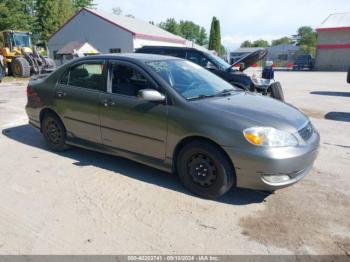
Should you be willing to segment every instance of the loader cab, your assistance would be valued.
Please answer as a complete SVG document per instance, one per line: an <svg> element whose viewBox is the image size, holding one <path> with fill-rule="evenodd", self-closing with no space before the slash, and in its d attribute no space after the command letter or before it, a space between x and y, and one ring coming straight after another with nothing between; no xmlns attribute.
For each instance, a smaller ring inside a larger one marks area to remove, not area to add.
<svg viewBox="0 0 350 262"><path fill-rule="evenodd" d="M32 46L31 39L31 34L28 32L20 32L8 31L4 31L2 32L1 32L3 44L4 47L9 48L12 52L14 49L15 48L21 48L25 47L29 48Z"/></svg>

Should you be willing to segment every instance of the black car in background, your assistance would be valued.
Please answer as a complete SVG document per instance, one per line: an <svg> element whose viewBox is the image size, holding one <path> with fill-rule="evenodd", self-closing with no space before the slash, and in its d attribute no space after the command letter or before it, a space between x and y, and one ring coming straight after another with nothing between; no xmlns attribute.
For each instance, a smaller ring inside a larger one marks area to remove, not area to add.
<svg viewBox="0 0 350 262"><path fill-rule="evenodd" d="M313 70L314 66L314 60L311 55L299 55L295 60L293 66L293 70Z"/></svg>
<svg viewBox="0 0 350 262"><path fill-rule="evenodd" d="M154 46L145 46L134 51L137 53L155 54L171 56L186 59L203 67L219 76L231 84L248 91L261 93L261 94L272 97L279 100L284 101L283 91L280 83L276 82L272 79L266 79L255 77L253 78L244 73L245 70L257 62L263 59L267 54L267 50L263 49L253 52L236 61L234 64L230 65L225 61L219 57L208 52L199 50L194 48L182 47ZM239 71L234 67L239 65Z"/></svg>

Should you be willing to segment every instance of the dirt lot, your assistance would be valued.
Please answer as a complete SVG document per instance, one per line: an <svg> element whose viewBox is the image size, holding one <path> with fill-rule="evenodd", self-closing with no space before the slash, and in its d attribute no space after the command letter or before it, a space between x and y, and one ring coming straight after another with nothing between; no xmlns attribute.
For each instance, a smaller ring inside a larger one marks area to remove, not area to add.
<svg viewBox="0 0 350 262"><path fill-rule="evenodd" d="M321 134L321 150L313 170L304 180L293 186L271 195L255 191L235 189L218 201L208 201L193 196L183 189L177 177L127 160L76 148L61 154L50 152L38 131L28 125L24 109L25 101L25 83L13 81L0 84L0 254L239 254L345 254L350 255L350 85L345 83L345 73L297 72L277 72L276 77L281 81L285 91L286 100L308 114Z"/></svg>

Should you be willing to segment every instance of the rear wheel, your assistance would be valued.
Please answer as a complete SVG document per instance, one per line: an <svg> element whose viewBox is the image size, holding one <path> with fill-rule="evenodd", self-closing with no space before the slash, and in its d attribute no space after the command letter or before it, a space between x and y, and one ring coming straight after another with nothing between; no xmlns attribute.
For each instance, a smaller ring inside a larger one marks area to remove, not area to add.
<svg viewBox="0 0 350 262"><path fill-rule="evenodd" d="M21 57L15 57L11 63L11 70L14 77L26 77L24 78L30 77L30 74L31 68L29 63L25 58Z"/></svg>
<svg viewBox="0 0 350 262"><path fill-rule="evenodd" d="M62 151L66 150L70 147L69 146L65 144L66 140L66 130L63 124L59 118L54 114L50 113L46 113L42 121L42 132L46 142L51 150L56 151Z"/></svg>
<svg viewBox="0 0 350 262"><path fill-rule="evenodd" d="M276 83L272 83L269 88L268 91L269 92L271 97L281 101L284 101L284 96L282 88L280 83L278 82L274 82Z"/></svg>
<svg viewBox="0 0 350 262"><path fill-rule="evenodd" d="M199 141L194 141L184 146L179 153L177 160L177 169L180 179L186 188L192 192L204 198L212 199L217 198L223 195L231 188L235 181L235 172L231 162L230 161L221 149L214 145L207 142Z"/></svg>

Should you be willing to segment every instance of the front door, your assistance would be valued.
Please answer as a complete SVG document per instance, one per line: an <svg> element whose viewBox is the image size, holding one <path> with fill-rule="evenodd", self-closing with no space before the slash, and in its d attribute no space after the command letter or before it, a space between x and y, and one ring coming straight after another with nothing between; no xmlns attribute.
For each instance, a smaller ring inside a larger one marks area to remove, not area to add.
<svg viewBox="0 0 350 262"><path fill-rule="evenodd" d="M141 100L137 97L138 91L142 89L157 89L156 84L144 70L132 63L119 61L112 61L109 66L109 87L108 93L103 96L102 103L104 105L101 110L101 126L102 140L103 144L117 148L126 151L164 160L165 158L165 147L167 131L167 107L166 103L152 102Z"/></svg>
<svg viewBox="0 0 350 262"><path fill-rule="evenodd" d="M61 117L67 130L68 139L82 139L90 142L101 143L100 118L99 112L101 107L100 103L102 94L106 92L106 81L104 75L106 74L105 61L103 60L97 60L95 61L85 61L85 62L73 65L63 76L59 81L56 87L56 109Z"/></svg>

